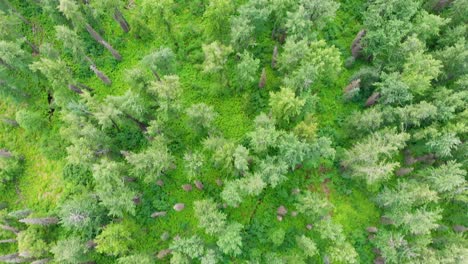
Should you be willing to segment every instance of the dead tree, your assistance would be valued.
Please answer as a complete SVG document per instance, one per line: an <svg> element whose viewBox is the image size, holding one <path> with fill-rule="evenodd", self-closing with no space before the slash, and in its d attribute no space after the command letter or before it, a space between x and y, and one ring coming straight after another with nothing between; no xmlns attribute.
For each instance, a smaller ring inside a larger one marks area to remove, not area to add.
<svg viewBox="0 0 468 264"><path fill-rule="evenodd" d="M127 33L130 31L130 27L127 21L119 9L116 7L114 10L113 18L117 21L124 32Z"/></svg>
<svg viewBox="0 0 468 264"><path fill-rule="evenodd" d="M48 258L43 259L37 260L36 260L30 263L33 264L43 264L48 263L52 260Z"/></svg>
<svg viewBox="0 0 468 264"><path fill-rule="evenodd" d="M16 243L18 241L15 239L3 239L5 240L0 240L0 244L12 243Z"/></svg>
<svg viewBox="0 0 468 264"><path fill-rule="evenodd" d="M258 86L261 89L265 87L267 79L266 75L266 71L265 68L263 68L260 79Z"/></svg>
<svg viewBox="0 0 468 264"><path fill-rule="evenodd" d="M273 52L271 66L273 69L276 68L277 61L278 51L278 47L276 44L273 50Z"/></svg>
<svg viewBox="0 0 468 264"><path fill-rule="evenodd" d="M380 97L380 93L378 92L374 92L367 100L365 104L366 107L369 107L375 105Z"/></svg>
<svg viewBox="0 0 468 264"><path fill-rule="evenodd" d="M15 234L18 234L19 232L19 230L15 228L8 225L0 225L0 229L7 231L9 231Z"/></svg>
<svg viewBox="0 0 468 264"><path fill-rule="evenodd" d="M14 253L12 254L11 254L0 256L0 262L11 263L21 263L27 262L31 261L27 259L21 257L19 253Z"/></svg>
<svg viewBox="0 0 468 264"><path fill-rule="evenodd" d="M5 158L10 158L14 155L11 152L5 149L0 149L0 157Z"/></svg>
<svg viewBox="0 0 468 264"><path fill-rule="evenodd" d="M42 225L44 226L56 224L59 222L59 219L55 217L46 217L42 218L25 218L18 221L29 225Z"/></svg>
<svg viewBox="0 0 468 264"><path fill-rule="evenodd" d="M353 41L351 46L351 50L352 56L356 59L360 56L363 48L361 44L362 39L366 34L366 30L362 29L364 30L360 30Z"/></svg>
<svg viewBox="0 0 468 264"><path fill-rule="evenodd" d="M349 84L345 87L344 92L345 94L349 94L350 93L357 88L361 87L360 86L360 84L361 80L359 79L355 79L357 80L354 80Z"/></svg>
<svg viewBox="0 0 468 264"><path fill-rule="evenodd" d="M19 125L16 120L7 118L3 118L2 121L2 122L11 126L15 127L19 126Z"/></svg>
<svg viewBox="0 0 468 264"><path fill-rule="evenodd" d="M86 28L89 33L96 41L107 49L113 56L116 60L121 61L122 58L118 51L113 48L110 44L106 42L102 36L96 31L92 27L91 25L87 24L86 23Z"/></svg>

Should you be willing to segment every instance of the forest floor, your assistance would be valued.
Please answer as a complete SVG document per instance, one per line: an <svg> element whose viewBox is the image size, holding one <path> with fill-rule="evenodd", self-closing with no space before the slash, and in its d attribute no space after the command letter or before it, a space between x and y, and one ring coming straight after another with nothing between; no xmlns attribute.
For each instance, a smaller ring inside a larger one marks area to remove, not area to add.
<svg viewBox="0 0 468 264"><path fill-rule="evenodd" d="M346 235L358 252L362 263L370 263L373 258L365 230L366 227L378 223L379 211L369 199L366 190L340 176L338 161L332 166L308 171L300 170L290 174L290 180L280 188L267 190L259 197L246 199L239 208L230 208L226 210L233 219L243 224L254 224L251 217L261 216L271 227L306 228L303 222L288 218L280 222L276 220L276 208L283 203L288 209L293 207L288 193L296 187L310 186L312 190L325 193L334 206L332 218L343 226ZM65 163L62 153L43 153L42 149L44 145L53 144L54 138L43 139L43 135L25 133L21 128L2 127L0 129L0 145L24 155L26 162L26 171L16 184L17 188L0 193L0 201L5 201L17 208L31 208L38 212L53 212L60 200L70 193L62 177L62 169ZM253 126L253 119L258 112L251 111L252 95L248 92L233 92L233 88L216 85L216 76L207 76L201 72L200 64L202 60L201 39L196 33L191 36L179 36L179 46L188 45L178 51L178 74L183 85L184 92L182 97L184 106L202 102L212 105L219 114L216 125L226 138L240 141ZM143 56L163 45L173 46L170 40L163 38L163 34L157 34L153 40L144 42L134 40L132 36L121 33L115 23L109 20L102 28L108 36L113 36L111 41L123 56L123 61L117 64L111 61L107 53L95 60L114 82L111 86L105 86L93 75L82 76L80 81L93 88L98 98L103 98L107 95L123 94L128 89L123 79L126 70L136 66ZM342 90L348 83L349 78L358 66L350 69L344 69L336 82L326 85L322 84L313 88L320 99L316 118L319 122L320 133L332 138L334 146L348 147L346 133L341 124L351 112L360 107L351 103L345 103L342 98ZM179 187L186 182L182 166L178 166L162 189L157 186L148 187L142 196L152 201L144 201L137 214L149 214L151 209L160 203L172 204L176 201L189 204L193 201L209 196L210 189L220 191L214 181L220 176L215 172L208 172L204 181L207 188L206 192L194 191L187 193ZM169 214L165 222L148 218L140 223L133 220L126 220L130 226L139 226L137 240L140 246L152 250L164 231L181 234L190 230L195 230L209 242L209 238L197 228L197 223L193 216L193 211L189 209L177 214ZM327 27L323 36L328 42L341 49L343 62L350 54L350 45L355 35L360 29L359 18L360 10L356 10L355 6L362 6L362 0L342 0L340 9L334 22ZM274 71L268 66L274 44L270 39L263 42L258 48L262 52L261 65L267 65L268 82L259 102L266 110L268 92L279 88L280 81L274 77ZM196 32L201 24L201 17L187 12L174 17L175 24L174 31L191 28ZM13 117L16 110L20 107L8 102L0 102L0 110L4 116ZM49 137L58 137L59 115L52 117ZM40 24L44 21L38 13L29 17ZM35 103L38 110L46 107L46 99ZM42 24L45 31L51 30L52 25ZM184 138L185 144L191 144L191 138ZM180 163L183 154L175 153ZM170 201L160 201L164 197L170 197Z"/></svg>

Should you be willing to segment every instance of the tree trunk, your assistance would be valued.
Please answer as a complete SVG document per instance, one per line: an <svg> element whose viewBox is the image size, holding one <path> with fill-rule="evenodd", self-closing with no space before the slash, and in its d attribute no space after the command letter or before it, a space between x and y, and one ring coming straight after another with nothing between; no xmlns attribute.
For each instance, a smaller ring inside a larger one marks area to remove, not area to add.
<svg viewBox="0 0 468 264"><path fill-rule="evenodd" d="M261 89L265 87L267 79L266 75L266 71L265 68L263 68L260 79L258 86Z"/></svg>
<svg viewBox="0 0 468 264"><path fill-rule="evenodd" d="M11 254L0 256L0 262L11 263L21 263L28 262L28 259L25 259L21 257L20 256L18 253L13 253L15 254Z"/></svg>
<svg viewBox="0 0 468 264"><path fill-rule="evenodd" d="M368 107L372 106L377 103L377 102L380 97L380 93L378 92L374 92L367 100L365 104L366 107Z"/></svg>
<svg viewBox="0 0 468 264"><path fill-rule="evenodd" d="M76 86L72 84L69 84L68 87L69 89L79 94L82 94L83 93L81 89Z"/></svg>
<svg viewBox="0 0 468 264"><path fill-rule="evenodd" d="M128 23L125 18L121 12L118 8L115 8L113 18L117 21L124 32L127 33L130 31L130 27Z"/></svg>
<svg viewBox="0 0 468 264"><path fill-rule="evenodd" d="M125 112L125 116L131 120L136 124L137 124L142 132L146 132L147 130L147 125L142 122L138 120L132 116L126 113Z"/></svg>
<svg viewBox="0 0 468 264"><path fill-rule="evenodd" d="M9 243L15 243L18 241L15 239L6 239L4 240L0 240L0 244Z"/></svg>
<svg viewBox="0 0 468 264"><path fill-rule="evenodd" d="M271 66L273 69L276 68L277 61L278 51L278 47L276 44L273 51Z"/></svg>
<svg viewBox="0 0 468 264"><path fill-rule="evenodd" d="M91 63L90 68L96 75L99 78L107 85L111 85L112 83L110 79L102 72L98 69L97 69L96 65L92 64Z"/></svg>
<svg viewBox="0 0 468 264"><path fill-rule="evenodd" d="M19 230L13 227L6 225L0 225L0 229L4 229L3 230L12 232L16 234L20 233L19 232Z"/></svg>
<svg viewBox="0 0 468 264"><path fill-rule="evenodd" d="M3 158L11 158L13 156L11 152L5 149L0 149L0 157Z"/></svg>
<svg viewBox="0 0 468 264"><path fill-rule="evenodd" d="M48 258L43 259L37 260L36 260L30 263L33 264L43 264L48 263L52 260Z"/></svg>
<svg viewBox="0 0 468 264"><path fill-rule="evenodd" d="M59 221L59 219L55 217L46 217L42 218L25 218L18 221L29 225L42 225L46 226L48 225L57 224Z"/></svg>
<svg viewBox="0 0 468 264"><path fill-rule="evenodd" d="M86 85L79 83L76 85L78 86L82 89L84 89L90 92L94 91L92 90L95 90L90 87Z"/></svg>
<svg viewBox="0 0 468 264"><path fill-rule="evenodd" d="M161 81L161 79L158 73L156 73L158 72L153 69L151 69L151 71L158 81Z"/></svg>
<svg viewBox="0 0 468 264"><path fill-rule="evenodd" d="M3 118L2 121L3 123L16 127L19 125L16 120L5 118Z"/></svg>
<svg viewBox="0 0 468 264"><path fill-rule="evenodd" d="M103 37L99 35L99 33L94 30L89 24L86 24L86 28L87 30L93 38L94 39L100 44L106 48L113 56L116 60L121 61L122 58L118 51L114 49L111 45L104 40Z"/></svg>

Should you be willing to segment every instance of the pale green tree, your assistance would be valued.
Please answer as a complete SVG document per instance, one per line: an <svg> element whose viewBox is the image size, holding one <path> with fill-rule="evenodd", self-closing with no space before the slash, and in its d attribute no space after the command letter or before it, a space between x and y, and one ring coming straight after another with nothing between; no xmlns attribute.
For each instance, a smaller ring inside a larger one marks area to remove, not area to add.
<svg viewBox="0 0 468 264"><path fill-rule="evenodd" d="M208 132L214 129L214 124L213 124L215 120L218 115L214 110L214 108L203 103L197 103L199 104L194 104L187 109L186 111L188 118L188 124L195 132L199 133L203 133Z"/></svg>
<svg viewBox="0 0 468 264"><path fill-rule="evenodd" d="M157 139L152 141L152 143L148 148L141 152L137 153L130 152L125 158L132 167L130 170L131 174L138 177L143 179L147 183L155 182L157 180L168 171L171 169L174 163L174 158L170 152L166 144L161 139Z"/></svg>
<svg viewBox="0 0 468 264"><path fill-rule="evenodd" d="M187 172L187 176L189 180L193 180L201 176L202 169L204 168L205 159L202 153L198 152L188 152L190 153L185 153L184 158L183 157L184 161L185 168Z"/></svg>
<svg viewBox="0 0 468 264"><path fill-rule="evenodd" d="M228 225L225 229L219 236L217 243L218 246L223 253L234 256L240 255L242 252L242 239L241 232L244 226L236 222L235 222Z"/></svg>
<svg viewBox="0 0 468 264"><path fill-rule="evenodd" d="M395 129L385 129L373 133L362 141L358 142L351 148L345 151L341 165L347 170L350 177L365 180L368 185L372 185L389 179L392 175L393 170L400 164L397 162L387 162L385 158L392 158L401 149L406 145L406 141L409 140L409 134L405 133L397 133Z"/></svg>
<svg viewBox="0 0 468 264"><path fill-rule="evenodd" d="M380 94L379 102L386 105L403 105L409 102L413 99L413 95L412 95L410 90L410 86L401 80L402 76L396 72L388 74L384 73L381 74L381 81L375 84Z"/></svg>
<svg viewBox="0 0 468 264"><path fill-rule="evenodd" d="M226 71L225 69L228 57L233 51L230 46L226 46L217 41L215 41L209 44L204 44L202 47L205 58L203 65L203 72L211 74L220 74L220 77L223 82L225 81L225 77Z"/></svg>
<svg viewBox="0 0 468 264"><path fill-rule="evenodd" d="M225 39L227 31L229 33L229 26L230 22L229 20L235 9L234 2L227 0L210 0L203 14L204 26L205 35L210 39L216 39L221 40Z"/></svg>
<svg viewBox="0 0 468 264"><path fill-rule="evenodd" d="M124 172L125 172L123 164L103 159L98 164L93 165L93 175L95 182L95 190L101 200L101 204L109 210L109 215L122 217L124 213L135 214L135 205L132 200L135 197L136 193L126 186L124 180Z"/></svg>
<svg viewBox="0 0 468 264"><path fill-rule="evenodd" d="M51 251L54 255L54 260L59 263L74 264L82 263L90 259L87 255L88 249L83 241L78 237L71 236L65 239L59 240L51 249Z"/></svg>
<svg viewBox="0 0 468 264"><path fill-rule="evenodd" d="M169 248L176 252L183 254L193 259L195 259L200 258L203 254L205 250L204 245L204 243L201 238L195 235L188 238L178 238L173 240Z"/></svg>
<svg viewBox="0 0 468 264"><path fill-rule="evenodd" d="M250 87L257 79L257 73L259 68L260 60L253 57L254 56L245 50L240 56L240 61L236 67L236 75L237 81L239 88L244 89Z"/></svg>
<svg viewBox="0 0 468 264"><path fill-rule="evenodd" d="M123 256L129 253L131 249L135 246L135 241L132 236L132 231L128 229L126 225L122 223L111 223L105 227L101 233L96 237L95 242L97 243L96 250L99 254L100 253L112 256Z"/></svg>
<svg viewBox="0 0 468 264"><path fill-rule="evenodd" d="M171 49L167 47L160 47L159 49L145 56L141 61L142 65L148 68L158 80L161 80L162 76L174 73L175 67L175 55Z"/></svg>
<svg viewBox="0 0 468 264"><path fill-rule="evenodd" d="M302 113L302 108L306 101L295 96L295 93L291 89L286 87L282 87L281 90L275 93L271 92L270 95L269 105L270 105L272 113L276 120L280 120L286 123L290 123L295 118Z"/></svg>
<svg viewBox="0 0 468 264"><path fill-rule="evenodd" d="M297 236L296 239L296 244L303 252L307 257L311 257L315 256L318 252L318 249L316 243L310 238L304 235L300 236Z"/></svg>
<svg viewBox="0 0 468 264"><path fill-rule="evenodd" d="M218 210L215 202L211 199L207 199L194 202L194 210L195 216L198 220L199 226L203 228L207 234L214 235L223 232L226 225L226 215Z"/></svg>

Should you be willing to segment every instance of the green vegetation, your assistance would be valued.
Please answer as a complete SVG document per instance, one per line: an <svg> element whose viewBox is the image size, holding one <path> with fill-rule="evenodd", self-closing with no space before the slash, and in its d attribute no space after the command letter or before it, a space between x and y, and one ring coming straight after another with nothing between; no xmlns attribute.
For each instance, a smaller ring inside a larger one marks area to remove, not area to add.
<svg viewBox="0 0 468 264"><path fill-rule="evenodd" d="M468 95L467 0L440 1L404 0L133 0L42 0L36 1L0 0L0 263L117 263L121 264L180 263L467 263L468 255L467 226L467 116Z"/></svg>

